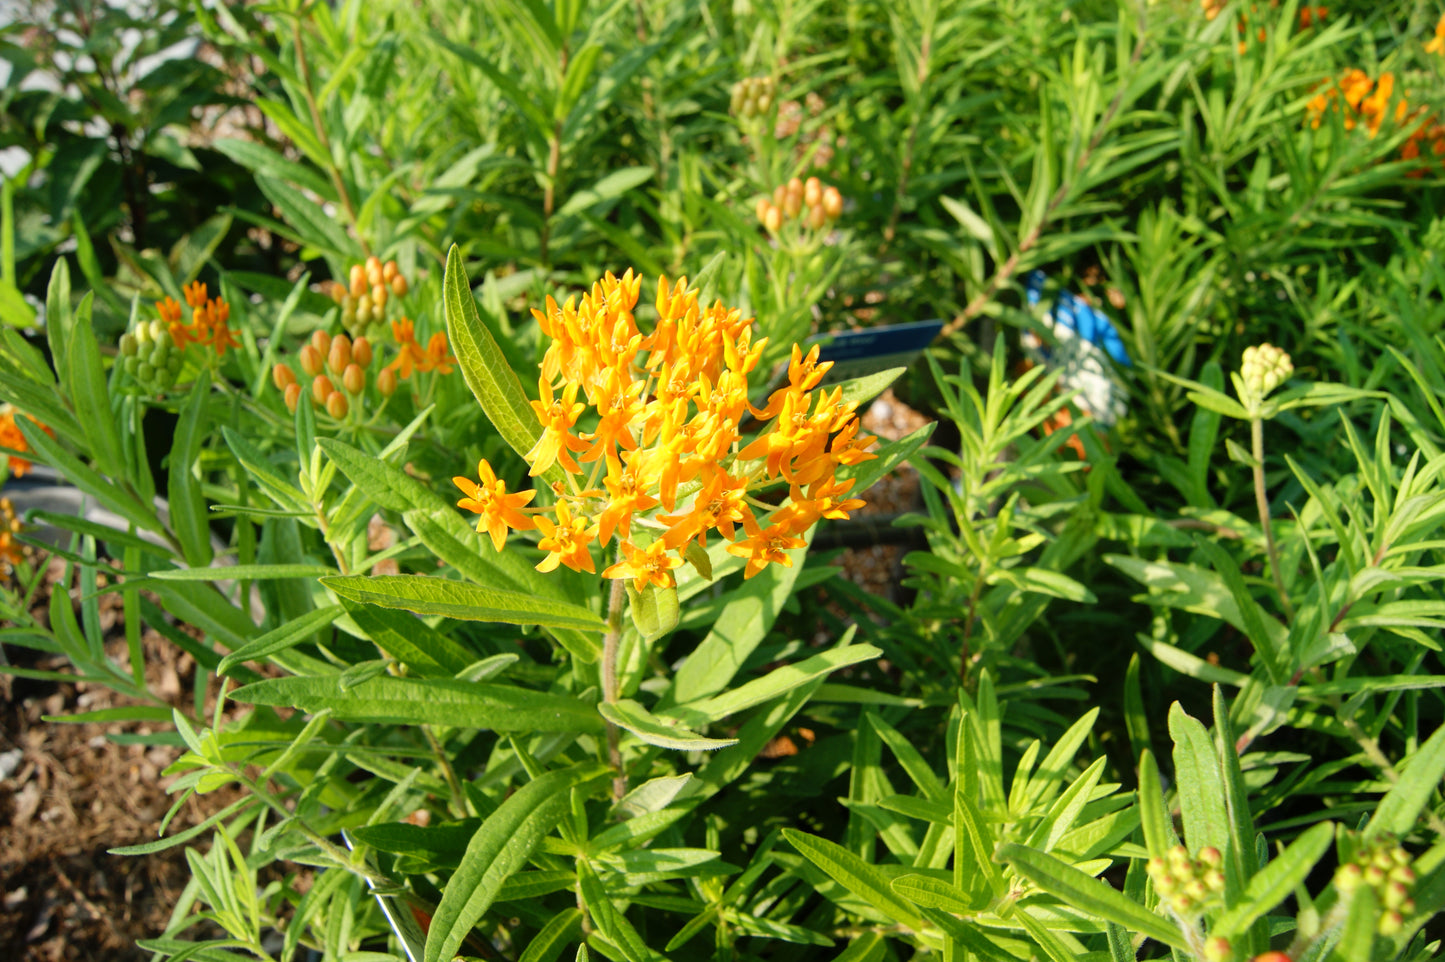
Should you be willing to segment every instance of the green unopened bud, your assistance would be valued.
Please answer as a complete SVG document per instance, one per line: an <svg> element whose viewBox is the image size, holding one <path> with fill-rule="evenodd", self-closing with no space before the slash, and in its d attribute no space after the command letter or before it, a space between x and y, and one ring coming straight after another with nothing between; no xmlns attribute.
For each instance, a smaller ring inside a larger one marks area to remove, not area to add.
<svg viewBox="0 0 1445 962"><path fill-rule="evenodd" d="M1233 957L1233 951L1230 942L1223 937L1213 936L1206 940L1203 953L1206 962L1229 962Z"/></svg>
<svg viewBox="0 0 1445 962"><path fill-rule="evenodd" d="M1393 861L1400 866L1407 866L1411 863L1412 858L1408 852L1400 846L1396 846L1391 849L1390 854Z"/></svg>
<svg viewBox="0 0 1445 962"><path fill-rule="evenodd" d="M136 373L137 378L143 382L150 383L155 377L156 371L153 365L147 362L141 362Z"/></svg>
<svg viewBox="0 0 1445 962"><path fill-rule="evenodd" d="M1177 845L1169 850L1166 854L1170 869L1176 873L1192 874L1193 866L1187 850L1183 845Z"/></svg>
<svg viewBox="0 0 1445 962"><path fill-rule="evenodd" d="M1267 343L1245 349L1240 373L1246 388L1256 399L1263 400L1292 374L1294 369L1289 355L1279 348Z"/></svg>
<svg viewBox="0 0 1445 962"><path fill-rule="evenodd" d="M1404 865L1397 865L1389 871L1388 878L1392 881L1399 882L1407 885L1413 885L1417 877L1412 868Z"/></svg>
<svg viewBox="0 0 1445 962"><path fill-rule="evenodd" d="M1209 867L1214 868L1218 868L1222 866L1223 862L1223 856L1219 849L1212 846L1208 846L1200 850L1198 857L1200 862Z"/></svg>
<svg viewBox="0 0 1445 962"><path fill-rule="evenodd" d="M1185 885L1184 890L1185 894L1190 898L1200 902L1207 900L1210 894L1209 888L1203 880L1197 878L1191 880Z"/></svg>
<svg viewBox="0 0 1445 962"><path fill-rule="evenodd" d="M138 350L138 346L136 338L134 334L128 332L120 338L119 346L121 354L127 358L136 356Z"/></svg>
<svg viewBox="0 0 1445 962"><path fill-rule="evenodd" d="M1364 880L1372 887L1379 888L1386 880L1386 874L1377 865L1371 864L1364 869Z"/></svg>
<svg viewBox="0 0 1445 962"><path fill-rule="evenodd" d="M1203 881L1205 885L1210 892L1218 894L1223 892L1225 885L1225 878L1222 872L1215 870L1211 870L1204 875Z"/></svg>
<svg viewBox="0 0 1445 962"><path fill-rule="evenodd" d="M1386 884L1381 894L1381 900L1385 907L1391 909L1399 909L1409 897L1409 888L1402 883L1393 881Z"/></svg>
<svg viewBox="0 0 1445 962"><path fill-rule="evenodd" d="M1404 917L1399 910L1388 910L1381 914L1377 929L1379 934L1386 937L1398 934L1404 928Z"/></svg>
<svg viewBox="0 0 1445 962"><path fill-rule="evenodd" d="M130 375L135 376L138 370L140 362L138 357L132 356L128 356L123 359L122 365L125 372Z"/></svg>
<svg viewBox="0 0 1445 962"><path fill-rule="evenodd" d="M1347 864L1340 867L1335 874L1334 881L1336 888L1342 892L1352 892L1363 882L1363 871L1358 864Z"/></svg>

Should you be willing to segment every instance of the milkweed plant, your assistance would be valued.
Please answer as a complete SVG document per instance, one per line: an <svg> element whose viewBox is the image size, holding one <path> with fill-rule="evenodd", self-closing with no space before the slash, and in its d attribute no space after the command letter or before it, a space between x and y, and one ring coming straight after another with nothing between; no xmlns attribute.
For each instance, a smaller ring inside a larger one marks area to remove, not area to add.
<svg viewBox="0 0 1445 962"><path fill-rule="evenodd" d="M107 687L111 707L49 717L169 754L170 809L144 838L114 839L116 853L182 862L190 880L139 949L161 959L830 962L1179 959L1191 962L1344 962L1438 957L1445 901L1445 590L1445 309L1442 304L1445 15L1418 4L916 0L897 5L488 2L190 5L155 0L150 19L66 7L0 31L14 80L0 102L13 173L0 192L0 670L36 685ZM179 697L146 674L157 644L189 655L194 685ZM72 512L35 492L70 492Z"/></svg>

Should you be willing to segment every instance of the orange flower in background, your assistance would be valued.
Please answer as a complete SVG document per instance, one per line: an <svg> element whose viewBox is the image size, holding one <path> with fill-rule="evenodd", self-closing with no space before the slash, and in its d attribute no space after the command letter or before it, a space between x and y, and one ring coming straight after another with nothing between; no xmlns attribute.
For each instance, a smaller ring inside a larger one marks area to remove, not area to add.
<svg viewBox="0 0 1445 962"><path fill-rule="evenodd" d="M22 563L26 555L26 546L16 539L23 526L16 515L13 504L9 498L0 497L0 575L7 578L12 574L14 567Z"/></svg>
<svg viewBox="0 0 1445 962"><path fill-rule="evenodd" d="M172 340L178 349L183 350L191 344L213 347L218 356L224 356L226 350L239 347L240 343L228 326L231 305L222 298L208 298L208 289L205 283L195 281L183 287L183 298L192 311L192 321L188 324L181 323L181 307L170 296L156 303L158 315L166 325Z"/></svg>
<svg viewBox="0 0 1445 962"><path fill-rule="evenodd" d="M1425 45L1425 52L1429 54L1436 54L1445 55L1445 13L1442 14L1436 25L1433 38Z"/></svg>
<svg viewBox="0 0 1445 962"><path fill-rule="evenodd" d="M659 279L655 301L657 321L645 332L634 319L642 281L629 270L620 278L609 273L581 297L560 304L548 297L545 311L532 311L542 332L552 339L540 364L539 399L531 403L542 432L526 456L532 477L560 470L563 478L552 483L556 506L518 508L534 516L546 557L538 568L594 571L591 546L606 548L616 539L617 560L603 571L604 578L632 578L637 588L670 586L692 543L706 547L709 532L717 531L730 543L729 551L748 560L745 577L753 577L770 564L791 565L789 551L806 543L802 535L821 518L845 518L864 503L847 495L854 482L836 478L836 469L877 457L867 450L876 439L859 436L855 402L844 401L840 391L819 390L830 364L818 362L818 350L793 349L786 380L759 411L748 403L749 376L759 363L766 341L753 342L753 322L720 303L705 308L687 282ZM788 481L788 493L780 505L766 504L749 493ZM741 426L751 416L768 423L756 439L744 442ZM493 473L484 461L479 468L484 481Z"/></svg>
<svg viewBox="0 0 1445 962"><path fill-rule="evenodd" d="M1384 121L1391 112L1389 108L1394 90L1394 76L1392 72L1383 72L1377 82L1361 69L1352 68L1344 73L1336 85L1312 98L1307 106L1308 117L1312 128L1318 129L1326 112L1338 106L1339 99L1344 99L1343 125L1346 130L1354 130L1362 120L1371 139L1377 136ZM1395 103L1393 114L1396 123L1404 122L1409 114L1408 99L1402 95Z"/></svg>
<svg viewBox="0 0 1445 962"><path fill-rule="evenodd" d="M393 337L398 347L399 355L385 368L396 371L401 380L409 379L414 372L426 373L435 372L442 375L450 374L454 369L456 358L450 355L446 333L442 332L432 334L425 348L417 341L414 322L404 317L391 323Z"/></svg>
<svg viewBox="0 0 1445 962"><path fill-rule="evenodd" d="M34 417L22 412L11 403L0 404L0 447L16 453L8 454L8 470L17 477L22 477L27 474L32 466L30 461L20 456L30 450L28 442L15 420L18 415L26 417L52 437L54 437L54 431Z"/></svg>

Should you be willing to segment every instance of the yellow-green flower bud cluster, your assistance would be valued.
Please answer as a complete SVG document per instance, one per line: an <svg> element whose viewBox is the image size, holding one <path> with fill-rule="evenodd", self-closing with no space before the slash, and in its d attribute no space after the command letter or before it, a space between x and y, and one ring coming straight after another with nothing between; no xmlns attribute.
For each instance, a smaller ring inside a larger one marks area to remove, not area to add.
<svg viewBox="0 0 1445 962"><path fill-rule="evenodd" d="M370 341L365 337L349 338L345 333L334 336L317 330L297 355L303 377L299 379L290 364L277 363L272 370L274 386L283 393L287 407L293 414L303 397L310 397L313 403L337 420L344 420L353 407L363 402L369 379L368 373L375 356ZM378 392L386 398L393 394L397 384L395 371L388 367L382 370L374 379Z"/></svg>
<svg viewBox="0 0 1445 962"><path fill-rule="evenodd" d="M1146 868L1155 889L1176 915L1185 918L1195 917L1222 900L1225 883L1222 852L1212 846L1201 849L1196 857L1191 857L1183 844L1173 847L1164 857L1151 858Z"/></svg>
<svg viewBox="0 0 1445 962"><path fill-rule="evenodd" d="M1205 941L1203 949L1203 956L1206 962L1230 962L1234 957L1233 947L1227 939L1219 936L1212 936Z"/></svg>
<svg viewBox="0 0 1445 962"><path fill-rule="evenodd" d="M775 101L775 82L772 77L763 76L746 78L735 83L731 89L730 109L734 115L743 118L750 118L767 115L771 110Z"/></svg>
<svg viewBox="0 0 1445 962"><path fill-rule="evenodd" d="M1347 896L1363 886L1371 887L1383 909L1378 925L1379 934L1389 936L1402 931L1406 919L1416 911L1413 894L1416 878L1411 856L1389 834L1382 834L1361 845L1353 860L1342 865L1337 870L1333 881L1338 891Z"/></svg>
<svg viewBox="0 0 1445 962"><path fill-rule="evenodd" d="M123 370L134 379L143 391L154 394L174 386L183 362L182 353L175 345L165 322L158 320L140 321L134 330L122 335L119 345Z"/></svg>
<svg viewBox="0 0 1445 962"><path fill-rule="evenodd" d="M758 220L770 234L778 234L787 222L797 221L816 232L831 227L843 211L843 197L835 186L825 186L815 175L805 182L795 177L787 183L776 187L771 197L763 197L756 202L755 211Z"/></svg>
<svg viewBox="0 0 1445 962"><path fill-rule="evenodd" d="M348 274L348 283L332 282L326 290L330 297L340 306L343 326L354 336L362 335L370 326L385 321L387 304L408 294L409 284L393 259L383 263L377 256L371 256L364 263L351 265Z"/></svg>
<svg viewBox="0 0 1445 962"><path fill-rule="evenodd" d="M1294 370L1290 356L1280 348L1267 343L1246 348L1243 354L1241 377L1247 389L1261 401L1290 377Z"/></svg>

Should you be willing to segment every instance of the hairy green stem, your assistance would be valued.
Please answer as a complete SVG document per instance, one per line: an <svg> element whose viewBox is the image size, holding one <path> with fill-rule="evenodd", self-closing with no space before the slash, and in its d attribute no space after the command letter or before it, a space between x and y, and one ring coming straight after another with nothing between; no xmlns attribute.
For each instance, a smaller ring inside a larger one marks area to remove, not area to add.
<svg viewBox="0 0 1445 962"><path fill-rule="evenodd" d="M1251 430L1254 487L1259 518L1264 535L1271 572L1287 622L1294 622L1294 611L1284 584L1277 546L1273 535L1267 494L1265 485L1263 431L1263 420L1258 416L1250 418Z"/></svg>
<svg viewBox="0 0 1445 962"><path fill-rule="evenodd" d="M618 701L618 687L617 662L619 653L626 583L624 579L614 579L611 584L606 633L604 637L601 667L602 694L604 703L611 705ZM614 770L612 789L614 801L619 801L627 792L627 779L620 750L620 733L616 725L609 720L606 724L606 737L609 763Z"/></svg>

